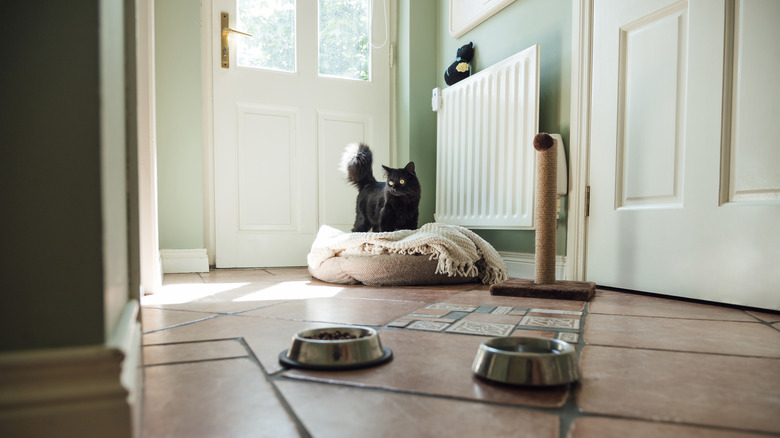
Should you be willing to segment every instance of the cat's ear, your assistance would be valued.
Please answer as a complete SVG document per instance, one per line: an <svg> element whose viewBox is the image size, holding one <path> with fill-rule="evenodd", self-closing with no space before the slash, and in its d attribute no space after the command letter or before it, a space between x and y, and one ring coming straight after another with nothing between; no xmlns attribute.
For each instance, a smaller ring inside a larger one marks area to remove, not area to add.
<svg viewBox="0 0 780 438"><path fill-rule="evenodd" d="M415 172L415 166L413 162L409 162L405 167L404 170L417 174Z"/></svg>
<svg viewBox="0 0 780 438"><path fill-rule="evenodd" d="M382 165L382 167L385 171L387 175L388 174L389 176L389 174L392 169L384 165Z"/></svg>

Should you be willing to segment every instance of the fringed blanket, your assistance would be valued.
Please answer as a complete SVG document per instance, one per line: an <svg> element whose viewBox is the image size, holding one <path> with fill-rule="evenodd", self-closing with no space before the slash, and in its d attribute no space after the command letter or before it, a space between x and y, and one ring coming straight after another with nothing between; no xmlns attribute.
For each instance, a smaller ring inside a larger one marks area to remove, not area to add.
<svg viewBox="0 0 780 438"><path fill-rule="evenodd" d="M309 270L314 272L327 260L334 257L349 255L391 254L428 256L428 260L437 260L436 274L444 274L448 276L479 277L483 284L492 284L504 281L508 278L506 265L497 252L490 244L473 232L461 226L436 223L427 223L417 230L401 230L393 232L373 233L346 233L328 226L322 226L308 256Z"/></svg>

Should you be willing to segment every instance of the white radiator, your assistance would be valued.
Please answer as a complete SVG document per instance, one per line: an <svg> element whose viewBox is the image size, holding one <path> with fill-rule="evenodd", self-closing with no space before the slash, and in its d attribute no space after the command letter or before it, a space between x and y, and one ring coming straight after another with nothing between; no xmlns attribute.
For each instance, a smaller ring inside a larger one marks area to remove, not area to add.
<svg viewBox="0 0 780 438"><path fill-rule="evenodd" d="M539 82L539 46L535 45L443 90L439 99L434 89L434 110L438 106L437 133L436 222L460 225L471 228L498 229L534 229L534 203L536 158L532 144L533 138L538 132Z"/></svg>

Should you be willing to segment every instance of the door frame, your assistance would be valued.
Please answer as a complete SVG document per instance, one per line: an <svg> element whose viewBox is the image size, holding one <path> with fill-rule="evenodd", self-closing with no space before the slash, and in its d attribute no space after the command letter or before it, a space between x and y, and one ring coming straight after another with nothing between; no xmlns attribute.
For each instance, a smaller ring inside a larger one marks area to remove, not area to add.
<svg viewBox="0 0 780 438"><path fill-rule="evenodd" d="M215 42L212 30L211 21L212 0L201 0L201 78L203 165L203 203L204 241L210 266L216 266L215 176L214 165L214 133L213 126L214 122L213 93L212 46ZM381 3L387 8L388 44L392 55L390 66L390 125L389 129L390 135L389 141L391 165L395 165L397 150L397 118L396 114L397 102L396 92L397 88L397 61L397 13L397 0L387 0Z"/></svg>
<svg viewBox="0 0 780 438"><path fill-rule="evenodd" d="M590 146L592 38L593 26L593 0L572 0L572 54L570 128L569 151L570 182L567 213L566 278L570 280L586 280L587 229L586 202L586 190L589 179Z"/></svg>

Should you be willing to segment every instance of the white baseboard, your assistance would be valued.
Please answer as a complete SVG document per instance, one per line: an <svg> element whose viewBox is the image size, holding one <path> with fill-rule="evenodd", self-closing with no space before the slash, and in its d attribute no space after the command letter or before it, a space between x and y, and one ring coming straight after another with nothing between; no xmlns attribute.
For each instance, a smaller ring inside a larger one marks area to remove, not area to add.
<svg viewBox="0 0 780 438"><path fill-rule="evenodd" d="M504 252L499 251L499 254L507 265L508 272L509 276L514 278L533 279L535 275L535 255L526 253ZM566 268L566 256L556 256L556 267L555 271L557 280L568 280L565 278Z"/></svg>
<svg viewBox="0 0 780 438"><path fill-rule="evenodd" d="M206 248L201 249L166 249L160 250L163 268L163 273L196 273L209 271L209 263Z"/></svg>
<svg viewBox="0 0 780 438"><path fill-rule="evenodd" d="M100 345L92 346L32 351L10 352L0 354L0 428L5 436L22 437L63 436L96 437L133 437L132 410L128 402L128 392L119 380L124 356L118 349Z"/></svg>

